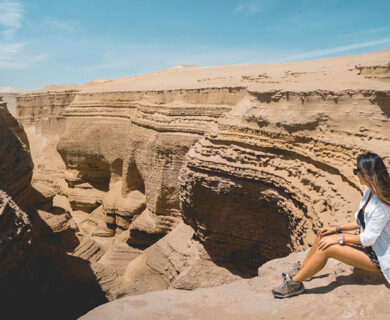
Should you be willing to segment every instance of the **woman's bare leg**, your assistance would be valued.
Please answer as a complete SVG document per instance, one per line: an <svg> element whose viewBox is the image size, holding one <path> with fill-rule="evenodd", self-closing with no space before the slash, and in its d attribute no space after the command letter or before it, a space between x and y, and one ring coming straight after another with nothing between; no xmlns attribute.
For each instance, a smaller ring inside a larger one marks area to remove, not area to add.
<svg viewBox="0 0 390 320"><path fill-rule="evenodd" d="M318 245L319 240L321 239L317 233L317 236L314 242L313 243L311 248L305 258L301 264L301 269L309 260L316 250Z"/></svg>
<svg viewBox="0 0 390 320"><path fill-rule="evenodd" d="M323 250L317 249L305 265L301 269L296 276L293 277L293 280L296 281L301 282L312 276L321 270L325 265L328 259L329 258L333 258L345 263L353 266L360 269L371 272L381 272L377 267L364 252L360 250L348 245L344 245L334 244Z"/></svg>

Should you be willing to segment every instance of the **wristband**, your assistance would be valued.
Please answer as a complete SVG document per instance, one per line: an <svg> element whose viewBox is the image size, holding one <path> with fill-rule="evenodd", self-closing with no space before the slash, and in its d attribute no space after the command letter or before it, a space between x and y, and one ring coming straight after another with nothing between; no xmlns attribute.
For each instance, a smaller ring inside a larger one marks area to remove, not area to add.
<svg viewBox="0 0 390 320"><path fill-rule="evenodd" d="M338 242L340 245L344 245L345 241L345 239L344 235L340 234L339 237Z"/></svg>
<svg viewBox="0 0 390 320"><path fill-rule="evenodd" d="M336 226L336 233L342 233L342 231L340 227L340 224L339 224L337 225Z"/></svg>

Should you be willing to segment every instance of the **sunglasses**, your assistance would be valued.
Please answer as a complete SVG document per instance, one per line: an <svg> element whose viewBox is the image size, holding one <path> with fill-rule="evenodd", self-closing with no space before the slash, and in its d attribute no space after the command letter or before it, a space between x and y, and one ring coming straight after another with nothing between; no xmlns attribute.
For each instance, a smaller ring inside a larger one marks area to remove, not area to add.
<svg viewBox="0 0 390 320"><path fill-rule="evenodd" d="M353 170L354 175L357 175L359 171L359 169L355 168Z"/></svg>

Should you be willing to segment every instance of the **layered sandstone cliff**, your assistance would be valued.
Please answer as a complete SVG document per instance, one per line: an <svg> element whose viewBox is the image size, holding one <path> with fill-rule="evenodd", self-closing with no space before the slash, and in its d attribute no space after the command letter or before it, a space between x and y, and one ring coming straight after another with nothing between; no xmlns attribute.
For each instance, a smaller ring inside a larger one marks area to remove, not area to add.
<svg viewBox="0 0 390 320"><path fill-rule="evenodd" d="M13 281L18 275L21 265L25 262L32 238L31 229L31 222L29 216L22 210L27 208L29 193L30 195L30 182L33 166L29 151L27 138L21 126L9 113L5 102L0 98L0 207L0 287L2 292L10 287Z"/></svg>
<svg viewBox="0 0 390 320"><path fill-rule="evenodd" d="M307 248L319 227L351 220L363 191L352 171L358 154L367 150L380 154L389 167L390 145L390 94L388 78L389 50L371 54L276 65L261 65L176 68L157 73L114 80L96 81L81 86L46 88L17 97L17 114L26 129L35 166L32 185L48 198L53 197L58 206L69 213L69 223L74 223L80 245L69 252L85 261L99 265L103 277L98 276L97 283L109 299L124 295L171 288L191 289L231 282L241 277L254 277L260 264ZM52 216L46 213L42 218L49 222Z"/></svg>
<svg viewBox="0 0 390 320"><path fill-rule="evenodd" d="M248 96L239 103L236 108L224 115L215 131L203 137L191 148L180 174L180 192L184 219L195 228L196 234L218 257L223 246L223 255L234 259L238 265L244 261L251 265L252 271L261 263L277 257L285 256L288 252L304 249L314 238L316 232L320 227L348 221L354 212L361 188L351 172L358 154L366 150L375 150L388 160L389 136L389 116L386 112L390 101L388 93L371 90L349 90L342 91L317 90L306 92L279 91L261 92L248 90Z"/></svg>
<svg viewBox="0 0 390 320"><path fill-rule="evenodd" d="M0 189L4 190L10 196L15 199L20 206L24 208L27 204L33 165L29 150L29 142L23 128L17 120L10 115L5 102L4 103L0 97L0 135L1 139L0 148Z"/></svg>
<svg viewBox="0 0 390 320"><path fill-rule="evenodd" d="M97 263L92 257L82 258L82 248L87 241L83 236L78 234L78 228L65 208L64 203L57 194L53 201L53 195L47 197L41 193L31 184L33 173L33 165L26 133L18 121L14 119L8 111L5 104L0 101L0 268L0 313L2 319L69 319L76 318L92 308L107 301L111 290L116 287L115 282L117 278L115 270Z"/></svg>

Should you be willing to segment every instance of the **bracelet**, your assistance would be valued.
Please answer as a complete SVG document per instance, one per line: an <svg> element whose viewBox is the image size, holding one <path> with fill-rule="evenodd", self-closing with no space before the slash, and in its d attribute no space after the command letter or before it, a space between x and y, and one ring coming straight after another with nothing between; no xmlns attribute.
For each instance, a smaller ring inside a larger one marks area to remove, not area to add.
<svg viewBox="0 0 390 320"><path fill-rule="evenodd" d="M337 224L336 227L336 233L342 233L342 231L340 227L340 224Z"/></svg>
<svg viewBox="0 0 390 320"><path fill-rule="evenodd" d="M342 234L340 234L339 237L338 242L340 245L344 245L345 243L345 236Z"/></svg>

